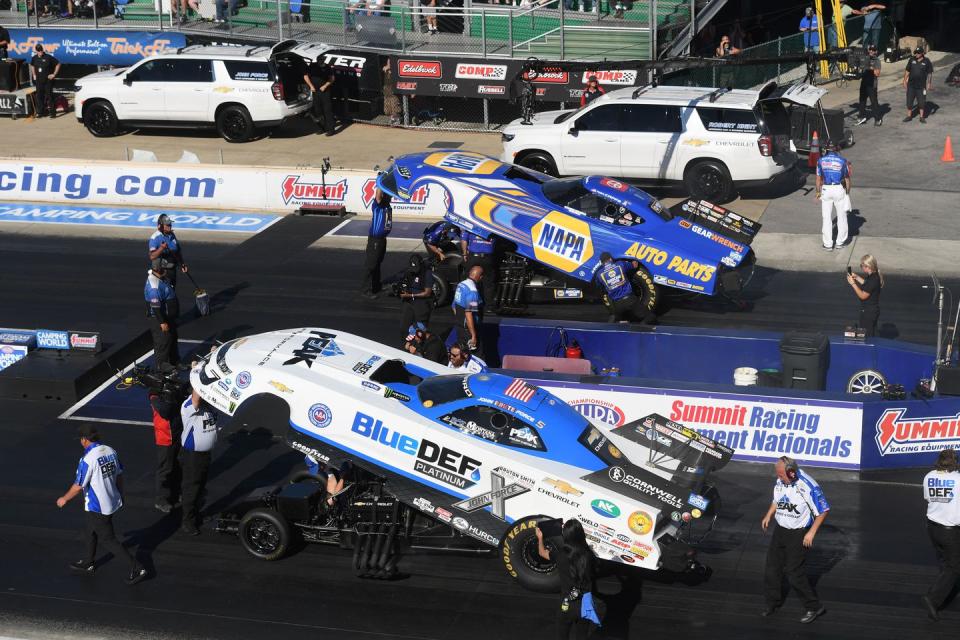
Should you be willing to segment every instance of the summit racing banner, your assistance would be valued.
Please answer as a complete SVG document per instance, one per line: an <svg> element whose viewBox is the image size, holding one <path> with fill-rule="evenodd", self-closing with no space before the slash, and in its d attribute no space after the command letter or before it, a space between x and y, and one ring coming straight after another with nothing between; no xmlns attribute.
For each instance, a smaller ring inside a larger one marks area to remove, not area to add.
<svg viewBox="0 0 960 640"><path fill-rule="evenodd" d="M864 441L863 466L870 468L893 467L929 467L934 463L940 451L946 448L960 448L960 397L941 396L927 401L909 401L866 404L864 412Z"/></svg>
<svg viewBox="0 0 960 640"><path fill-rule="evenodd" d="M82 221L123 226L138 226L143 222L138 207L180 209L184 217L178 224L194 223L199 228L231 228L235 230L254 230L266 223L238 213L251 211L275 213L313 207L343 207L350 213L369 213L375 187L376 172L339 169L326 171L310 168L256 167L169 163L118 163L48 159L39 160L0 159L0 202L6 203L0 211L0 219L43 222L67 222ZM434 185L418 189L407 202L393 204L394 212L441 216L446 210L450 198L444 189ZM108 211L86 209L83 205L109 205ZM196 209L216 209L220 213L200 214ZM67 207L46 207L35 203L57 203ZM234 212L229 219L224 219L224 211Z"/></svg>
<svg viewBox="0 0 960 640"><path fill-rule="evenodd" d="M555 102L579 101L588 77L596 75L602 87L615 88L638 85L643 80L637 70L569 71L547 68L537 73L524 72L525 60L482 59L402 56L390 58L395 91L400 94L436 97L485 98L504 100L515 99L521 95L525 80L529 81L538 99Z"/></svg>
<svg viewBox="0 0 960 640"><path fill-rule="evenodd" d="M857 402L690 391L641 387L582 385L573 386L555 381L535 381L541 386L558 396L596 424L614 429L654 413L696 431L717 443L735 449L734 459L772 462L785 454L811 465L855 469L860 467L862 404Z"/></svg>
<svg viewBox="0 0 960 640"><path fill-rule="evenodd" d="M7 54L12 58L31 60L36 44L42 44L45 51L65 64L108 65L129 66L146 57L157 54L166 49L174 49L186 46L186 35L173 32L149 32L97 30L43 29L9 29L11 39Z"/></svg>

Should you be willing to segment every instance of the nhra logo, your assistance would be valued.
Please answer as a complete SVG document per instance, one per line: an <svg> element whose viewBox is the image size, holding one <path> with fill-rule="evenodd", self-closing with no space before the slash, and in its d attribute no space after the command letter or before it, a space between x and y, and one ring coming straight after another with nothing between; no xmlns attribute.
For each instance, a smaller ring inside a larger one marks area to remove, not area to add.
<svg viewBox="0 0 960 640"><path fill-rule="evenodd" d="M558 269L569 273L574 271L593 256L593 248L589 226L586 222L554 210L535 224L531 230L535 258L541 262Z"/></svg>
<svg viewBox="0 0 960 640"><path fill-rule="evenodd" d="M490 80L505 80L507 75L507 65L493 65L466 63L458 63L455 72L455 77L459 79Z"/></svg>
<svg viewBox="0 0 960 640"><path fill-rule="evenodd" d="M404 205L425 205L428 194L428 185L421 185L414 190L409 199L403 202ZM363 185L362 190L362 202L365 207L369 207L374 200L376 188L376 179L367 179Z"/></svg>
<svg viewBox="0 0 960 640"><path fill-rule="evenodd" d="M343 202L347 191L347 179L331 184L321 184L300 182L300 176L287 176L282 183L282 196L284 203L288 204L292 201L330 201Z"/></svg>
<svg viewBox="0 0 960 640"><path fill-rule="evenodd" d="M590 421L596 423L601 423L615 427L622 426L626 420L623 410L619 407L611 403L605 401L593 399L582 399L569 402L570 406Z"/></svg>
<svg viewBox="0 0 960 640"><path fill-rule="evenodd" d="M634 70L608 70L604 71L584 71L582 81L585 85L591 76L595 76L600 84L625 85L631 85L635 84L637 77L637 72Z"/></svg>
<svg viewBox="0 0 960 640"><path fill-rule="evenodd" d="M442 74L441 62L437 61L398 60L398 76L402 77L425 78L440 78Z"/></svg>
<svg viewBox="0 0 960 640"><path fill-rule="evenodd" d="M898 408L886 410L876 423L876 442L881 455L921 453L939 451L947 447L960 447L960 414L948 416L919 418L915 419L903 419L906 409Z"/></svg>

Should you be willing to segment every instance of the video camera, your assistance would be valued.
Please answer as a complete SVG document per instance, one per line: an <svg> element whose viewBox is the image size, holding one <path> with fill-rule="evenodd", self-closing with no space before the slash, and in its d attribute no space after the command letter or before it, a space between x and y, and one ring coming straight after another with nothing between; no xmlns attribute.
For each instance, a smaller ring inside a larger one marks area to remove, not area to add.
<svg viewBox="0 0 960 640"><path fill-rule="evenodd" d="M178 402L185 398L189 387L189 382L180 379L177 370L165 373L143 365L135 365L123 382L131 386L138 385L147 388L149 393L159 395L164 401Z"/></svg>

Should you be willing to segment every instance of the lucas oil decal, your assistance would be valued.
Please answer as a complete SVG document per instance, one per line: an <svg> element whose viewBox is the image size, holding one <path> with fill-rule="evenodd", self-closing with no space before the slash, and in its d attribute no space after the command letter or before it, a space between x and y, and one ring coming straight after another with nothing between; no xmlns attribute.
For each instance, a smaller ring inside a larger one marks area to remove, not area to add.
<svg viewBox="0 0 960 640"><path fill-rule="evenodd" d="M532 226L531 232L535 257L542 263L566 272L572 272L589 260L593 255L593 246L589 226L586 222L554 210Z"/></svg>

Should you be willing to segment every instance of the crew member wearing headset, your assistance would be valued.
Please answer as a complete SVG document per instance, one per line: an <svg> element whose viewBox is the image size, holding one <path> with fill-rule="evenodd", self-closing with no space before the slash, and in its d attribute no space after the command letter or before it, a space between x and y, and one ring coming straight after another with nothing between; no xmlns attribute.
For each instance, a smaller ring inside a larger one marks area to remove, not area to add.
<svg viewBox="0 0 960 640"><path fill-rule="evenodd" d="M183 473L182 490L183 506L181 531L192 536L199 535L200 515L202 496L205 490L213 449L216 445L219 428L216 415L194 389L190 394L181 407L181 419L183 427L181 442L183 458Z"/></svg>
<svg viewBox="0 0 960 640"><path fill-rule="evenodd" d="M939 620L939 610L947 599L960 579L960 467L955 449L949 448L940 452L934 469L925 476L923 484L924 496L927 502L927 530L941 565L941 571L936 581L921 599L930 617L935 621Z"/></svg>
<svg viewBox="0 0 960 640"><path fill-rule="evenodd" d="M181 246L173 230L173 222L167 214L161 214L157 220L157 229L151 236L148 242L148 253L150 261L160 258L166 271L168 280L173 287L177 285L177 270L188 273L188 268L183 259Z"/></svg>
<svg viewBox="0 0 960 640"><path fill-rule="evenodd" d="M461 248L467 272L476 264L483 268L482 294L485 313L495 313L496 295L496 278L497 274L494 263L495 241L493 237L488 239L464 229L461 236Z"/></svg>
<svg viewBox="0 0 960 640"><path fill-rule="evenodd" d="M604 252L600 256L601 266L595 277L605 291L610 302L611 312L610 320L616 322L624 322L634 319L641 322L647 319L647 310L642 307L641 301L635 294L630 279L628 269L623 262L614 261L610 253ZM637 269L637 262L632 262L633 269Z"/></svg>
<svg viewBox="0 0 960 640"><path fill-rule="evenodd" d="M432 274L419 254L411 254L408 259L408 266L401 280L402 286L398 294L401 301L401 326L405 333L407 328L416 323L427 325L430 320L433 304Z"/></svg>
<svg viewBox="0 0 960 640"><path fill-rule="evenodd" d="M772 616L783 603L782 582L785 572L789 583L803 599L804 613L799 622L809 624L826 612L809 580L805 570L806 551L813 545L816 534L826 517L830 507L821 488L809 474L800 470L798 462L783 455L775 464L777 479L773 493L773 500L761 522L762 530L766 532L775 516L773 536L767 553L765 572L765 594L766 606L761 615L765 617Z"/></svg>
<svg viewBox="0 0 960 640"><path fill-rule="evenodd" d="M166 273L161 258L152 259L151 268L148 272L144 290L144 297L147 304L147 315L150 320L150 329L153 343L156 366L165 371L180 365L177 327L179 312L179 305L174 287L166 279Z"/></svg>

